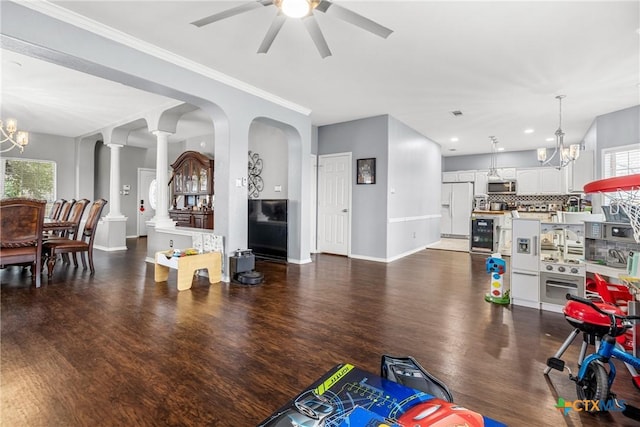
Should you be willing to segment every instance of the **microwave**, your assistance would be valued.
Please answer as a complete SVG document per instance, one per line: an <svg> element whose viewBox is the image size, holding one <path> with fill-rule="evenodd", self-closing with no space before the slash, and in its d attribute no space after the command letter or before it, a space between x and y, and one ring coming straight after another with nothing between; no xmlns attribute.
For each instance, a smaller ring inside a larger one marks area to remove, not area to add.
<svg viewBox="0 0 640 427"><path fill-rule="evenodd" d="M487 194L516 194L516 181L511 180L509 181L489 181L487 184Z"/></svg>

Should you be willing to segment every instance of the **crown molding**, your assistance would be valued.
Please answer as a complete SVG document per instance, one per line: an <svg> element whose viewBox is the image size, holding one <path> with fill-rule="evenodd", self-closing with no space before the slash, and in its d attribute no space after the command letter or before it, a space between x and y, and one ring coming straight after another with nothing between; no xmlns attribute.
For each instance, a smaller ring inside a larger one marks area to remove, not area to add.
<svg viewBox="0 0 640 427"><path fill-rule="evenodd" d="M307 116L311 115L311 110L266 91L213 69L147 42L143 41L123 32L45 0L21 0L18 4L53 18L88 31L131 48L153 56L178 66L197 73L216 81Z"/></svg>

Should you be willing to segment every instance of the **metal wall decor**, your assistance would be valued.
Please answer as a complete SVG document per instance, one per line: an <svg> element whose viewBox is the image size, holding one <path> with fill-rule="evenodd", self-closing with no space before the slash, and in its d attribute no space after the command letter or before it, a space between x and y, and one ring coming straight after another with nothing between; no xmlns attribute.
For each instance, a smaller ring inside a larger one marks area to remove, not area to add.
<svg viewBox="0 0 640 427"><path fill-rule="evenodd" d="M263 162L258 153L250 151L248 153L249 160L248 161L248 198L259 198L260 192L264 190L264 182L261 176L262 171L263 167Z"/></svg>

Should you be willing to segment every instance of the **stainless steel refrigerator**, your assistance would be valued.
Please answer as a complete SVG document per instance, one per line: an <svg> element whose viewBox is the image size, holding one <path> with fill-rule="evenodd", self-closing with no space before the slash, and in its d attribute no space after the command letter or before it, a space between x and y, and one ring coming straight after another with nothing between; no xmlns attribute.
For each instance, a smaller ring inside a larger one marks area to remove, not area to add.
<svg viewBox="0 0 640 427"><path fill-rule="evenodd" d="M463 237L468 238L470 234L470 220L473 203L473 185L469 182L462 182L458 183L443 183L441 195L441 236Z"/></svg>

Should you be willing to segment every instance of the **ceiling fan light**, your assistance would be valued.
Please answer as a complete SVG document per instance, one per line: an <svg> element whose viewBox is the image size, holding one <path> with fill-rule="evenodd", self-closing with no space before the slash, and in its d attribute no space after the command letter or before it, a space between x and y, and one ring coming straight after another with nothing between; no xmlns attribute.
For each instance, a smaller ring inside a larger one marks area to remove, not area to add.
<svg viewBox="0 0 640 427"><path fill-rule="evenodd" d="M309 0L281 0L280 7L283 13L287 16L293 18L300 18L308 15L311 10L311 6Z"/></svg>

